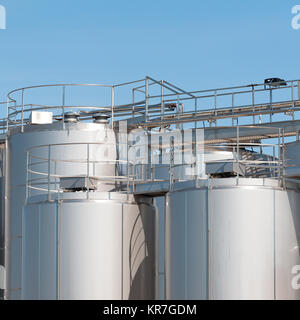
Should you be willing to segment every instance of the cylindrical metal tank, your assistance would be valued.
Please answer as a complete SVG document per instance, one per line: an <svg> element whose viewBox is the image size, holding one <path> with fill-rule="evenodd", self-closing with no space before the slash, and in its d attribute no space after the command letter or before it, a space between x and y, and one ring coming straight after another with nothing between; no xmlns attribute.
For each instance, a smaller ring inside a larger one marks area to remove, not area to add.
<svg viewBox="0 0 300 320"><path fill-rule="evenodd" d="M7 246L6 255L7 270L6 283L6 299L37 298L49 297L66 299L81 298L105 298L105 294L94 287L91 292L80 289L90 287L80 280L85 267L88 274L91 271L82 259L93 253L99 248L99 253L102 257L102 272L108 266L112 267L113 263L112 259L116 259L116 248L111 251L107 240L111 240L113 248L116 244L114 240L120 237L120 231L118 227L123 216L124 228L128 228L128 232L133 232L130 228L131 219L138 215L146 221L149 218L153 224L154 214L146 214L151 206L145 205L138 199L127 202L119 199L111 202L106 199L105 208L100 200L101 204L96 205L98 199L87 201L87 193L92 199L92 194L99 192L107 192L114 191L115 186L107 183L105 179L97 185L97 192L77 192L68 190L64 195L71 194L70 206L63 202L58 206L63 211L59 216L64 218L62 226L69 231L61 236L69 237L73 242L64 241L64 245L73 248L66 248L61 259L65 259L64 266L68 263L68 258L71 254L70 262L75 271L78 263L78 274L71 274L70 282L65 278L69 277L64 273L64 282L54 281L52 287L58 283L61 287L54 296L49 282L49 289L42 290L44 284L40 281L38 285L38 295L28 281L24 263L29 260L23 252L27 250L35 250L34 246L27 248L28 243L34 244L35 240L30 238L34 234L26 233L30 228L31 209L34 217L36 210L53 209L51 220L55 215L57 209L49 200L45 194L45 180L36 183L28 193L29 170L46 174L50 172L65 176L78 177L86 175L88 170L90 176L99 176L103 178L108 178L116 176L116 145L115 132L105 123L87 123L73 122L67 123L57 122L52 124L38 125L26 125L23 133L20 127L12 129L8 132L8 175L7 179L8 203L6 225L6 242ZM142 293L135 290L128 291L128 281L135 281L131 286L142 286L140 278L125 279L127 265L124 265L123 296L107 289L106 298L116 299L133 297L140 298ZM83 222L90 219L100 230L104 230L107 222L107 229L111 231L110 235L105 234L104 241L101 237L101 233L89 232L90 222ZM104 279L98 272L90 274L87 280L86 275L82 278L90 283L93 277L98 277L98 284ZM37 206L32 203L32 198L40 196L45 198L46 204ZM81 241L87 249L81 247L82 252L75 253L73 245ZM76 199L79 193L85 198L85 205L80 205ZM35 231L50 237L49 231L40 227ZM45 257L39 260L39 269L44 272L41 265L50 261ZM46 249L43 253L47 253L47 244L42 237L38 242ZM144 232L149 239L151 227L145 225ZM138 257L133 268L143 266ZM147 280L147 285L151 282L155 283L156 279L151 276ZM112 196L117 198L123 196L117 192L112 192ZM61 183L50 178L51 190L56 182ZM73 278L78 276L77 287L80 292L76 292L76 282ZM149 256L154 257L148 242ZM143 276L143 272L148 264L138 271ZM31 166L31 157L35 159L34 167ZM153 290L149 288L148 295L152 297ZM72 213L76 213L76 219L72 220ZM86 259L87 265L93 260L90 256L91 260ZM33 223L37 223L38 219L33 217ZM129 237L124 237L124 246ZM75 228L68 229L68 223ZM50 201L58 201L55 196ZM80 230L80 225L84 226L84 231ZM81 261L74 259L76 254ZM44 219L50 219L49 213ZM99 255L95 261L99 264ZM110 221L110 214L115 217ZM117 226L113 233L113 225ZM30 160L27 158L30 150ZM107 250L101 250L106 246Z"/></svg>
<svg viewBox="0 0 300 320"><path fill-rule="evenodd" d="M47 202L45 196L34 196L24 210L23 223L23 268L22 299L94 299L98 300L115 299L155 299L157 295L157 223L156 212L151 198L117 193L96 192L90 193L90 199L86 200L85 193L64 193L58 201L51 203Z"/></svg>
<svg viewBox="0 0 300 320"><path fill-rule="evenodd" d="M6 299L21 299L22 281L22 215L26 200L27 166L27 150L36 146L67 143L100 142L104 140L106 135L101 124L91 123L61 123L57 122L49 125L31 125L25 126L23 133L20 127L12 129L8 132L8 147L7 176L8 204L6 222L6 241L7 245L6 256L7 270L6 283ZM65 152L66 158L72 157L75 158L80 150L74 144L74 150L70 149ZM34 190L34 194L39 194L38 190ZM41 167L33 169L42 171ZM42 166L47 167L46 162ZM112 132L111 136L115 136Z"/></svg>
<svg viewBox="0 0 300 320"><path fill-rule="evenodd" d="M165 242L166 260L166 299L300 299L300 291L293 288L292 283L294 275L292 271L294 266L300 265L299 245L300 239L300 194L296 184L288 184L286 189L278 188L278 181L270 179L227 178L223 179L200 180L187 190L184 182L166 196L166 238Z"/></svg>

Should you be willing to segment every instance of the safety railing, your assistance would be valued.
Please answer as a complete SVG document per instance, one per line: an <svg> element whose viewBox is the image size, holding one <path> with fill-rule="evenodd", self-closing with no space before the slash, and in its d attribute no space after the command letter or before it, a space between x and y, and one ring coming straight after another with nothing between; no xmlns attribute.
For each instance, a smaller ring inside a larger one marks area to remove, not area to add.
<svg viewBox="0 0 300 320"><path fill-rule="evenodd" d="M204 129L175 130L165 133L145 133L145 146L135 142L132 136L129 144L128 139L123 143L68 143L45 145L30 148L27 152L27 166L26 189L27 199L36 194L47 194L49 200L53 199L52 195L56 194L55 199L65 192L85 192L88 199L90 192L99 191L115 191L129 193L136 192L139 185L167 183L170 190L176 182L193 181L210 178L234 177L238 185L240 178L265 178L276 179L280 185L285 172L284 134L283 129L247 126L232 128L232 134L222 139L216 139L206 138ZM143 152L144 157L140 157Z"/></svg>
<svg viewBox="0 0 300 320"><path fill-rule="evenodd" d="M112 85L96 84L63 84L43 85L20 88L12 91L8 94L7 121L7 128L19 126L23 129L26 124L28 124L30 117L32 111L49 111L53 113L55 120L65 122L66 114L70 111L77 112L81 121L91 121L95 115L99 115L103 114L111 118L112 126L117 121L126 118L132 118L141 114L146 117L150 114L156 114L158 109L161 110L160 104L148 105L149 98L147 92L141 95L141 88L147 88L158 84L152 80L149 84L149 78ZM73 88L88 89L90 91L78 96L78 93L71 92ZM37 103L36 101L42 98L38 97L44 91L41 90L47 90L43 95L43 103ZM167 114L173 109L167 104L164 108ZM84 100L85 104L78 104L77 100ZM45 103L49 100L54 101L55 99L56 103ZM97 93L93 92L93 94L91 89L97 89ZM75 99L76 103L71 102ZM55 89L55 93L51 92Z"/></svg>
<svg viewBox="0 0 300 320"><path fill-rule="evenodd" d="M285 165L284 152L284 133L283 129L268 127L239 126L237 127L232 127L232 133L225 138L221 139L211 139L206 137L203 129L174 130L169 132L166 139L163 135L167 133L158 134L161 138L159 142L157 137L151 137L150 155L148 163L139 164L135 161L134 172L136 187L139 183L148 184L169 182L170 189L177 182L192 181L196 181L200 179L230 177L235 177L238 185L240 178L266 178L275 179L280 185L284 176Z"/></svg>
<svg viewBox="0 0 300 320"><path fill-rule="evenodd" d="M249 118L245 124L252 125L273 122L277 114L283 115L294 121L296 112L300 110L300 80L292 80L269 84L265 83L214 89L193 91L184 90L165 80L156 80L148 76L143 79L114 85L90 84L58 84L27 87L12 91L8 94L7 111L7 128L19 126L23 129L28 122L32 111L40 111L45 110L53 112L54 120L64 122L66 113L70 111L77 112L81 121L91 121L95 114L104 114L110 116L112 125L117 121L126 119L130 121L130 126L134 128L142 126L146 128L174 126L181 129L192 126L189 123L195 123L195 127L203 127L215 125L223 125L224 121L231 119L231 126L241 125L239 118ZM90 91L83 94L78 93L83 89ZM79 104L82 99L85 103ZM44 101L40 104L38 100ZM223 120L222 124L217 122ZM51 90L55 90L54 94Z"/></svg>
<svg viewBox="0 0 300 320"><path fill-rule="evenodd" d="M48 194L48 199L50 202L55 194L55 199L59 199L60 195L65 192L85 192L88 200L91 191L115 191L129 193L131 185L134 185L134 176L131 171L133 167L132 163L127 160L116 159L117 153L117 147L115 144L101 143L62 143L60 144L51 144L34 147L27 150L26 198L29 199L32 195L44 194ZM108 156L103 157L103 154L108 152Z"/></svg>
<svg viewBox="0 0 300 320"><path fill-rule="evenodd" d="M162 91L161 95L147 95L147 102L145 108L152 104L153 99L161 99L161 105L167 104L176 106L172 115L167 117L164 113L163 110L150 117L146 117L146 122L145 126L152 127L156 127L168 125L175 125L182 128L185 123L190 123L194 122L196 128L200 124L202 127L216 125L218 120L232 119L232 126L239 125L239 119L245 117L251 117L247 125L253 125L261 123L272 123L276 114L283 114L293 120L295 119L295 113L300 110L300 84L299 80L292 80L269 84L265 83L214 89L197 91L185 91L165 81L156 83L161 85ZM162 92L166 86L174 92L169 93ZM149 77L148 77L148 81L156 81Z"/></svg>

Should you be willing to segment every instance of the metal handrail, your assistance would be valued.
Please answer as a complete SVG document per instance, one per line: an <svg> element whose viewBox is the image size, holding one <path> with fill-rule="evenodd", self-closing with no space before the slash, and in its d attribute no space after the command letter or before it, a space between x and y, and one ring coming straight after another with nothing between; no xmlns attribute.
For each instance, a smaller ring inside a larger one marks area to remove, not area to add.
<svg viewBox="0 0 300 320"><path fill-rule="evenodd" d="M34 146L26 150L27 157L26 176L26 194L28 199L30 195L29 190L37 190L48 193L48 198L50 201L52 193L59 193L63 192L59 185L58 180L64 178L76 177L78 178L82 177L88 179L92 178L101 181L107 181L113 183L121 183L126 185L127 194L129 190L128 183L133 184L134 178L127 169L127 176L118 171L120 165L132 166L134 164L128 160L111 159L103 160L94 159L90 155L91 146L108 146L108 142L90 143L67 143L47 144L38 146ZM57 147L59 146L63 148L76 146L82 146L83 150L87 151L87 157L83 159L61 159L53 158L53 154L51 154L51 148ZM99 169L95 167L96 164L115 165L116 175L98 176L97 174L90 172L90 166L92 166L94 170ZM78 174L57 174L57 167L58 163L84 164L78 168ZM40 151L46 152L46 156L33 154L33 152ZM33 169L35 166L41 166L41 169ZM87 197L89 197L88 193L91 191L88 186L87 193ZM117 145L111 143L113 148L117 148ZM36 162L32 162L32 160L37 160ZM121 186L122 191L125 188ZM54 189L50 186L55 186Z"/></svg>
<svg viewBox="0 0 300 320"><path fill-rule="evenodd" d="M264 129L268 129L270 131L263 134L267 136L272 132L277 132L277 139L272 138L278 143L256 143L251 141L247 142L240 142L240 137L242 129L250 129L257 130L256 126L244 126L242 127L236 127L236 133L235 142L229 141L222 144L211 144L204 141L202 142L203 148L203 154L213 149L219 150L220 148L225 152L233 152L232 159L205 160L205 164L227 163L235 163L239 169L239 165L245 166L245 172L251 171L247 175L247 177L267 177L277 179L280 185L284 176L284 172L286 165L283 152L284 148L283 129L271 127L261 127ZM175 143L170 141L170 143L157 145L155 147L160 149L169 150L170 164L165 164L166 169L169 165L169 173L170 189L175 182L195 180L202 178L195 174L192 178L189 174L184 180L180 176L176 178L175 169L177 168L192 167L196 168L199 164L197 163L198 159L195 157L184 163L176 164L174 160L175 154L181 158L181 150L183 146L180 142ZM191 151L193 142L184 145L184 146L184 150ZM260 153L256 153L250 150L246 150L246 147L260 149ZM243 157L249 153L253 155L253 159L244 159ZM238 168L236 180L238 186L240 177ZM263 153L263 149L271 150L271 154ZM257 159L256 155L261 155L264 157L261 159ZM156 171L157 165L151 167ZM154 181L148 178L147 182L154 182ZM209 147L208 151L205 147ZM182 172L178 174L182 176ZM264 170L261 172L258 170Z"/></svg>
<svg viewBox="0 0 300 320"><path fill-rule="evenodd" d="M171 188L174 183L179 181L197 180L203 178L198 173L199 157L194 156L188 161L178 164L174 160L180 150L193 150L192 145L195 145L195 141L183 141L181 145L174 143L174 139L171 139L169 144L151 146L151 152L158 150L168 151L170 161L164 164L158 163L141 163L136 159L129 159L127 150L127 160L117 159L98 160L90 156L90 150L92 145L109 145L105 142L97 142L86 143L84 142L48 144L30 147L27 151L27 174L26 187L28 197L30 189L47 192L50 200L52 192L59 193L63 192L57 180L64 178L77 177L94 178L100 181L107 181L113 183L122 183L121 190L128 193L133 191L137 184L158 183L169 181ZM249 141L240 141L240 135L243 135L242 130L248 129L257 130L256 126L246 126L244 127L236 127L236 137L234 142L232 138L229 142L211 144L205 141L200 141L203 145L203 152L213 150L219 150L220 148L224 151L232 153L232 159L230 158L211 160L205 160L205 164L216 163L235 163L237 166L237 185L239 182L239 165L243 165L247 171L248 176L259 177L268 177L277 179L279 184L284 175L285 166L283 130L272 127L262 127L269 130L264 133L267 137L272 132L277 132L277 143L265 143ZM86 158L80 159L55 158L51 152L55 147L59 146L63 148L67 146L73 147L78 145L83 147L87 152ZM115 175L103 176L98 176L90 171L91 165L95 171L95 164L111 164L120 170ZM56 170L58 163L83 164L79 169L78 174L62 174L58 174ZM181 174L177 177L174 171L179 166L186 167L197 168L194 174L185 178L181 177ZM164 178L157 178L156 170L169 167L168 177ZM263 148L273 149L273 154L262 153ZM247 147L261 149L260 153L256 153L250 150L246 150ZM245 158L246 152L253 155L253 159ZM35 153L39 150L44 150L45 156ZM113 148L119 148L118 144L112 143ZM35 169L36 166L42 166L42 169ZM263 155L262 159L257 158L260 154ZM122 172L120 165L125 166ZM88 187L87 194L91 191ZM123 145L127 145L126 141Z"/></svg>
<svg viewBox="0 0 300 320"><path fill-rule="evenodd" d="M294 119L294 112L300 110L299 93L299 80L295 80L285 81L286 86L281 86L280 83L271 86L263 83L204 90L188 91L180 88L169 82L162 80L156 80L148 76L143 79L111 85L101 84L57 84L41 85L19 88L8 93L8 103L7 128L14 126L22 126L22 131L27 119L25 114L34 110L56 110L57 116L64 120L65 111L68 109L79 109L86 120L91 119L92 112L99 112L108 113L111 117L112 124L116 121L123 119L122 117L135 117L136 112L145 116L144 121L141 121L137 124L131 124L131 127L139 125L147 127L160 127L173 124L181 124L191 122L195 122L195 127L199 121L207 121L210 125L219 119L228 118L237 119L240 117L252 116L253 120L253 124L255 124L255 117L264 114L269 114L271 123L273 113L277 112L286 113L291 113ZM92 87L107 88L111 90L111 104L106 106L70 105L66 104L66 89L70 87ZM62 94L60 98L62 104L54 105L25 103L27 92L35 89L44 88L54 88L52 87L61 88ZM116 104L116 89L120 87L137 85L131 89L132 93L129 95L130 103L124 104ZM286 100L275 100L272 93L280 90L290 90L290 99ZM236 96L250 94L251 95L249 103L243 104L235 104ZM199 109L202 99L213 99L211 108L205 110ZM218 99L227 96L232 96L232 105L221 106ZM258 104L256 96L263 92L267 93L267 100ZM135 101L135 92L140 91L144 96L143 100ZM22 97L21 103L17 102L16 93L21 93ZM150 89L159 87L159 94L151 93ZM193 104L192 109L182 105L191 101ZM298 97L295 98L295 88L298 88ZM222 112L227 112L232 111L232 114L223 115ZM202 117L207 113L212 113L207 117ZM174 109L168 109L173 103ZM280 109L275 105L281 103ZM247 112L240 113L242 110L246 110ZM93 111L84 112L88 109ZM164 114L168 111L168 115Z"/></svg>

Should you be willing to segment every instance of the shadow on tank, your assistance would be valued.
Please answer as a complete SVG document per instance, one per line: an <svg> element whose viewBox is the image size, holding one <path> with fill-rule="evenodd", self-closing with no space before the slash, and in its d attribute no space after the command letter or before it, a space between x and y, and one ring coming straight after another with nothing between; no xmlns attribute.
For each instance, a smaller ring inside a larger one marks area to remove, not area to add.
<svg viewBox="0 0 300 320"><path fill-rule="evenodd" d="M156 274L157 262L157 256L156 223L152 222L157 220L151 217L151 213L144 209L143 204L139 204L140 213L135 220L132 228L129 246L129 261L130 283L130 290L128 300L152 300L156 298L157 286L157 278Z"/></svg>
<svg viewBox="0 0 300 320"><path fill-rule="evenodd" d="M153 273L153 269L151 264L151 257L146 257L140 265L131 283L130 291L129 296L129 300L151 300L155 299L156 286L154 282L153 281L149 281L151 277L151 273Z"/></svg>

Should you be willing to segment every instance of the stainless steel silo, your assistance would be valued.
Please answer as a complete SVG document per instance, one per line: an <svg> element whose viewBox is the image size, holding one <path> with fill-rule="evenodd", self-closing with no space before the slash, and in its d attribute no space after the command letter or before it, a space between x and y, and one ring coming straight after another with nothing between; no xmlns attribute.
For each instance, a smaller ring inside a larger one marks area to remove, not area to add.
<svg viewBox="0 0 300 320"><path fill-rule="evenodd" d="M151 198L129 196L125 194L104 192L92 192L88 201L84 192L62 194L60 200L49 203L45 196L34 196L24 210L23 225L24 234L23 245L23 268L22 299L68 299L84 300L89 299L101 300L112 299L155 299L157 295L156 275L157 271L156 242L157 223L156 214Z"/></svg>
<svg viewBox="0 0 300 320"><path fill-rule="evenodd" d="M166 206L166 299L300 299L300 290L294 290L291 284L293 277L292 270L294 266L300 264L299 245L300 216L299 211L300 194L297 185L289 184L286 190L278 187L278 181L269 179L254 179L240 178L238 186L236 178L200 180L193 186L180 184L171 192L167 195Z"/></svg>
<svg viewBox="0 0 300 320"><path fill-rule="evenodd" d="M155 298L157 293L156 222L156 215L151 198L137 198L121 192L122 181L117 186L114 180L117 175L118 168L115 133L106 122L84 123L73 121L65 123L58 122L50 124L32 125L11 129L8 135L8 156L9 160L8 181L8 213L6 236L8 248L6 252L7 270L7 282L6 299L106 299Z"/></svg>

